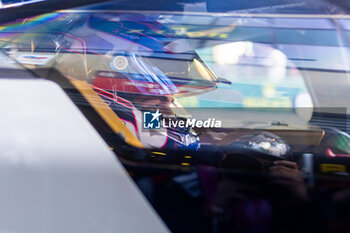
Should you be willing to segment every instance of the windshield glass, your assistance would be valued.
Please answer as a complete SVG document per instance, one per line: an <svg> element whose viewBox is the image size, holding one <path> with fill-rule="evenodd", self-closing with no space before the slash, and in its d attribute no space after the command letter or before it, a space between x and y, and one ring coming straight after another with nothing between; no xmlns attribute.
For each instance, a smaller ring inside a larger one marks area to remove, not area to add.
<svg viewBox="0 0 350 233"><path fill-rule="evenodd" d="M183 12L163 11L140 11L131 8L127 11L119 10L120 3L104 3L78 9L45 14L4 25L1 31L2 51L20 66L33 72L42 77L49 76L51 71L55 70L68 80L86 81L111 108L140 142L147 148L183 149L198 150L204 146L229 146L240 140L241 134L234 136L237 130L255 130L268 131L279 136L287 137L286 147L299 151L307 147L318 151L324 139L325 131L332 129L341 130L343 136L348 140L347 120L349 69L349 33L350 21L344 11L336 11L338 15L324 15L331 8L328 3L315 5L304 2L294 3L284 2L283 6L277 4L268 10L261 6L239 6L248 12L225 6L227 14L202 12L216 11L209 0L205 5L199 3L180 4ZM338 152L350 154L348 149L326 144L322 150L331 147ZM307 14L299 9L303 6L314 10L317 15ZM339 116L342 122L333 127ZM344 9L335 4L332 9ZM165 4L165 8L177 9ZM286 149L276 154L287 153ZM106 6L112 10L104 12ZM324 113L329 118L323 119Z"/></svg>

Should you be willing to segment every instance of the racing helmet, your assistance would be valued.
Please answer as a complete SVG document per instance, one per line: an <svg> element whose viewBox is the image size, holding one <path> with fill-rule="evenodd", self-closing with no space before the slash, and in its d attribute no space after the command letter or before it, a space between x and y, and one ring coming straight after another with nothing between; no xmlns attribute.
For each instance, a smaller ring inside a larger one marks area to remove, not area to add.
<svg viewBox="0 0 350 233"><path fill-rule="evenodd" d="M199 149L200 145L199 140L193 129L176 127L152 129L145 129L143 122L145 113L160 111L162 113L161 120L167 117L177 118L172 109L181 107L173 97L197 95L217 88L218 81L216 77L201 59L194 49L188 44L186 40L174 38L172 32L154 19L148 19L142 16L118 15L118 20L104 15L91 15L89 22L89 28L109 35L102 38L114 45L123 45L122 49L114 46L112 52L108 51L109 61L103 63L109 65L95 71L94 77L90 78L92 86L96 89L106 91L110 95L114 95L113 99L122 99L129 103L127 109L116 102L109 104L125 124L140 140L147 147L182 149ZM114 19L118 22L111 29L111 23ZM132 30L134 33L126 34ZM102 96L107 101L106 96Z"/></svg>

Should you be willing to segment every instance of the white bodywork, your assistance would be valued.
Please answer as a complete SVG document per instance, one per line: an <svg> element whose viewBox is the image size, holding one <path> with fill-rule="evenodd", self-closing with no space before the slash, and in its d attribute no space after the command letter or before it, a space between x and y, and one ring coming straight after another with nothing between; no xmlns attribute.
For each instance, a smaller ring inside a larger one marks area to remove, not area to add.
<svg viewBox="0 0 350 233"><path fill-rule="evenodd" d="M13 233L109 233L132 233L139 232L146 233L169 232L166 227L132 181L116 157L86 119L60 88L52 82L41 80L0 80L0 232Z"/></svg>

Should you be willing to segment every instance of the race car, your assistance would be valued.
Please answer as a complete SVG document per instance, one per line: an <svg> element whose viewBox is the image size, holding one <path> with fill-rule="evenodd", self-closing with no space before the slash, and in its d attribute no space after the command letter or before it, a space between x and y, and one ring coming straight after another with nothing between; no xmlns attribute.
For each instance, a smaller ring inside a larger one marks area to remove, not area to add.
<svg viewBox="0 0 350 233"><path fill-rule="evenodd" d="M174 12L160 12L165 6L154 6L159 10L149 11L137 9L150 1L128 8L127 1L122 1L124 11L118 2L99 4L43 14L27 11L16 20L1 27L2 74L22 77L25 70L32 77L51 80L59 84L103 138L171 230L177 232L308 232L320 231L337 232L347 227L349 186L349 138L347 126L348 87L347 40L348 18L342 15L283 15L284 7L248 9L244 12L227 12L223 14L211 14L207 12L188 12L184 9L204 9L209 6L199 1L179 1L179 8L173 8ZM79 162L90 165L92 174L96 165L82 156L70 168L72 173L79 169ZM248 12L263 12L269 9L282 14L252 14ZM96 213L102 219L115 221L102 211ZM111 182L109 186L118 189L118 185ZM102 187L93 182L95 190ZM330 6L326 10L339 10Z"/></svg>

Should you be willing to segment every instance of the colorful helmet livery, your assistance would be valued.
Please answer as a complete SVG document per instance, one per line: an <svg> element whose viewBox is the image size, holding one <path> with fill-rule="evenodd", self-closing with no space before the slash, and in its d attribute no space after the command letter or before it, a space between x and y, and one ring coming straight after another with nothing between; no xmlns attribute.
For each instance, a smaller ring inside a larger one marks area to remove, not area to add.
<svg viewBox="0 0 350 233"><path fill-rule="evenodd" d="M96 72L96 76L93 82L94 85L104 89L130 93L149 95L193 95L205 92L216 88L217 82L214 75L199 57L193 49L183 53L183 48L189 49L190 47L185 40L179 40L174 37L172 32L154 19L148 19L139 15L120 15L117 17L102 18L92 15L87 23L89 28L116 38L123 41L123 43L112 42L115 45L110 63L111 71L100 70ZM118 47L119 43L123 47Z"/></svg>

